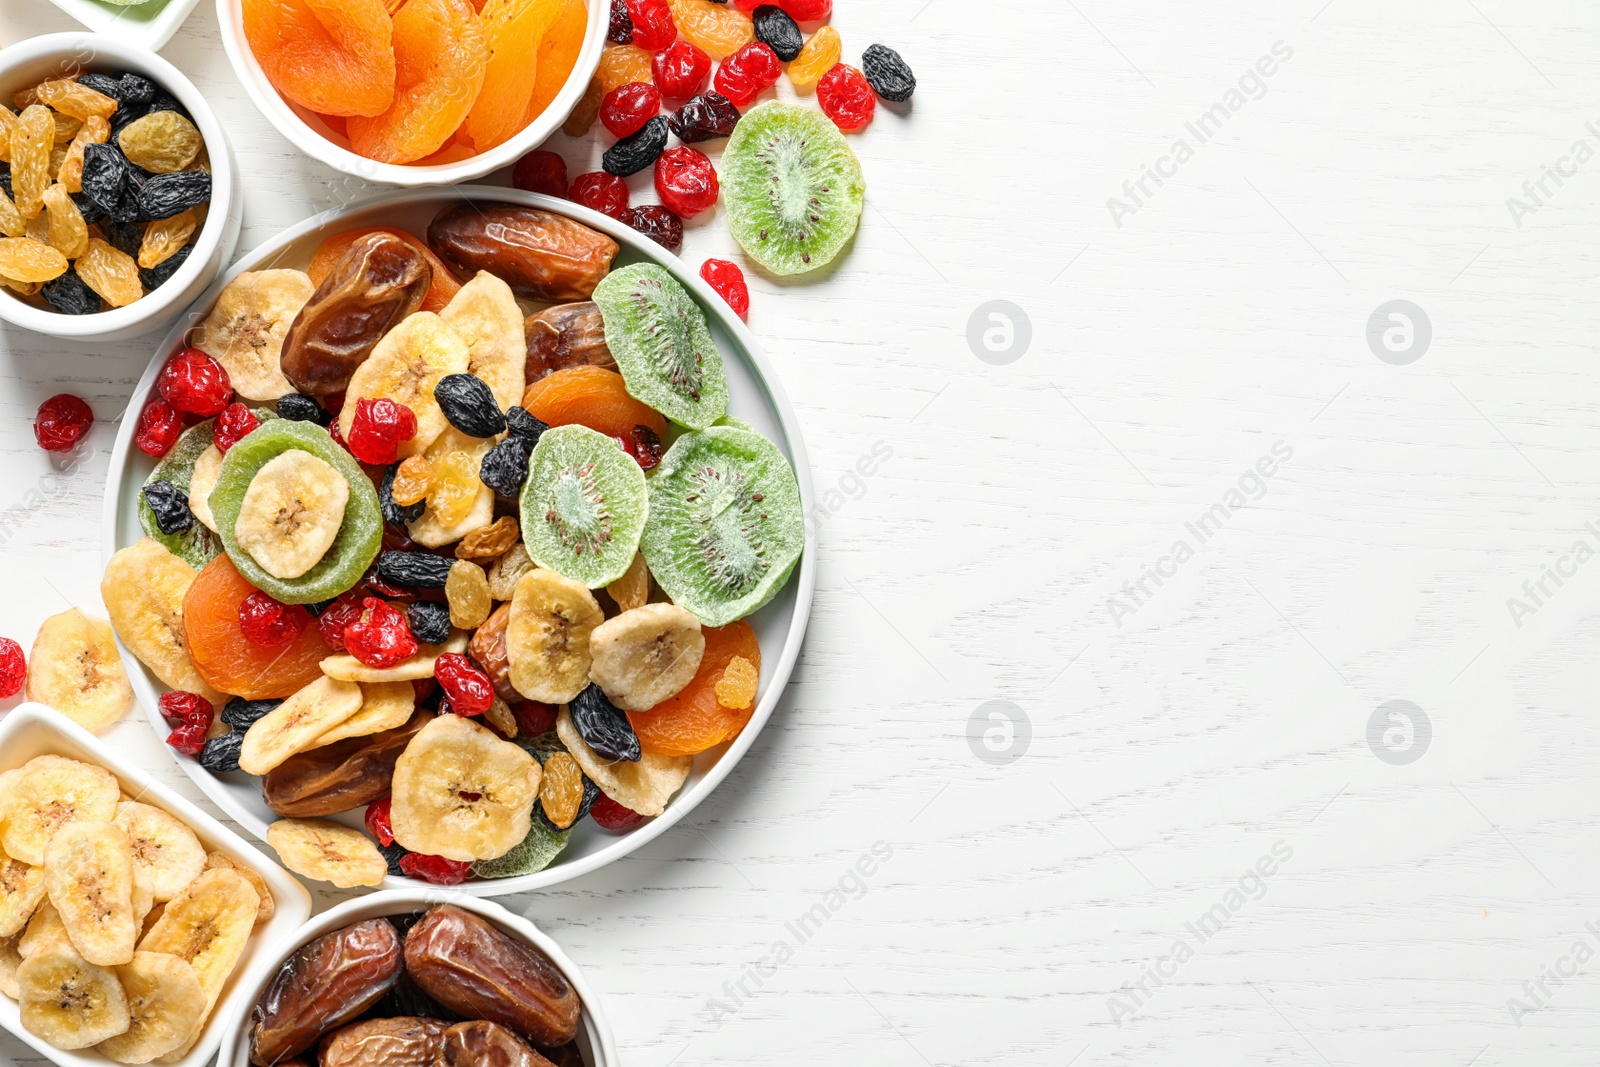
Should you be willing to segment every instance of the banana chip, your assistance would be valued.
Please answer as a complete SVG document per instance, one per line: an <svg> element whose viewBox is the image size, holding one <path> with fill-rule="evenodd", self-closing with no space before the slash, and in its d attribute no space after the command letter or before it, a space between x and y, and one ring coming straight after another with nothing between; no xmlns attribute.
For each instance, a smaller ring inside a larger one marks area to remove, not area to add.
<svg viewBox="0 0 1600 1067"><path fill-rule="evenodd" d="M45 856L45 888L75 950L86 961L102 968L124 964L132 959L143 915L135 917L133 902L133 857L126 835L113 823L78 820L62 828L52 837Z"/></svg>
<svg viewBox="0 0 1600 1067"><path fill-rule="evenodd" d="M266 573L278 579L291 580L303 576L322 560L334 543L343 524L350 495L350 483L332 464L302 449L286 449L257 469L244 494L233 530L238 544Z"/></svg>
<svg viewBox="0 0 1600 1067"><path fill-rule="evenodd" d="M203 872L183 892L166 903L162 916L137 945L140 952L158 952L176 956L191 964L206 994L206 1011L208 1015L243 952L252 931L259 908L259 897L249 881L233 870L212 869Z"/></svg>
<svg viewBox="0 0 1600 1067"><path fill-rule="evenodd" d="M57 710L88 731L98 734L118 722L133 700L133 692L120 658L112 628L105 620L91 618L75 608L49 617L40 627L28 659L27 698Z"/></svg>
<svg viewBox="0 0 1600 1067"><path fill-rule="evenodd" d="M115 969L126 998L130 1019L127 1031L97 1044L97 1050L115 1062L127 1064L145 1064L181 1046L203 1021L207 1011L207 997L194 967L180 958L168 954L140 951L128 963Z"/></svg>
<svg viewBox="0 0 1600 1067"><path fill-rule="evenodd" d="M325 658L320 663L321 670L328 678L365 684L416 680L433 677L436 660L442 653L464 653L468 646L469 635L462 631L454 631L442 645L422 645L417 654L391 668L374 668L363 664L353 656L346 653Z"/></svg>
<svg viewBox="0 0 1600 1067"><path fill-rule="evenodd" d="M396 763L391 786L391 821L396 841L409 850L460 861L493 859L505 855L527 835L542 775L538 762L518 745L502 740L486 728L458 715L442 715L431 721L413 738Z"/></svg>
<svg viewBox="0 0 1600 1067"><path fill-rule="evenodd" d="M687 610L672 604L658 603L627 610L595 627L588 641L592 658L589 677L618 708L644 711L680 693L694 678L703 657L706 642L698 619Z"/></svg>
<svg viewBox="0 0 1600 1067"><path fill-rule="evenodd" d="M25 928L45 896L43 867L27 865L0 852L0 938L9 938L20 933Z"/></svg>
<svg viewBox="0 0 1600 1067"><path fill-rule="evenodd" d="M409 681L368 683L361 685L362 704L355 714L316 739L311 747L319 748L350 737L366 736L402 726L410 719L415 708L415 689Z"/></svg>
<svg viewBox="0 0 1600 1067"><path fill-rule="evenodd" d="M274 848L287 869L306 877L330 883L339 888L378 886L388 874L388 865L375 843L364 833L331 821L284 819L268 826L267 843Z"/></svg>
<svg viewBox="0 0 1600 1067"><path fill-rule="evenodd" d="M27 958L49 947L64 946L70 950L71 944L66 929L54 907L46 899L40 905L18 940L18 951L23 958Z"/></svg>
<svg viewBox="0 0 1600 1067"><path fill-rule="evenodd" d="M518 581L512 600L506 642L511 684L526 699L556 704L569 702L588 686L591 664L590 635L605 619L591 591L582 584L544 567L529 571Z"/></svg>
<svg viewBox="0 0 1600 1067"><path fill-rule="evenodd" d="M557 734L587 776L596 783L604 794L630 810L646 816L660 815L673 795L683 786L692 768L693 756L664 756L646 748L638 762L608 762L597 755L582 738L572 721L569 709L563 706L557 720Z"/></svg>
<svg viewBox="0 0 1600 1067"><path fill-rule="evenodd" d="M248 400L273 401L295 390L280 368L282 344L289 328L316 288L307 274L297 270L273 269L242 274L222 290L210 315L197 327L190 342L217 360L228 372L230 383L239 395Z"/></svg>
<svg viewBox="0 0 1600 1067"><path fill-rule="evenodd" d="M271 919L275 913L275 901L264 879L255 869L237 863L224 853L219 851L212 851L206 855L205 868L232 870L244 877L258 893L259 901L256 925L264 923Z"/></svg>
<svg viewBox="0 0 1600 1067"><path fill-rule="evenodd" d="M0 830L0 848L10 857L33 866L42 866L50 839L63 827L76 820L105 822L113 818L120 791L116 778L104 769L59 756L42 755L23 765L20 776L13 780L8 792L3 826Z"/></svg>
<svg viewBox="0 0 1600 1067"><path fill-rule="evenodd" d="M10 937L0 938L0 994L16 1001L20 995L20 987L17 976L18 969L23 960L18 945L21 935L17 934Z"/></svg>
<svg viewBox="0 0 1600 1067"><path fill-rule="evenodd" d="M485 271L481 271L465 284L439 313L440 317L467 345L469 356L467 371L488 384L502 412L520 403L524 389L528 348L524 333L524 317L509 286L499 278Z"/></svg>
<svg viewBox="0 0 1600 1067"><path fill-rule="evenodd" d="M20 1020L23 1028L59 1049L69 1051L88 1048L128 1030L130 1023L128 1004L120 982L113 971L87 962L69 947L53 945L26 957L18 969Z"/></svg>
<svg viewBox="0 0 1600 1067"><path fill-rule="evenodd" d="M127 836L132 853L135 884L149 894L152 904L167 901L180 893L205 867L206 852L195 835L183 822L164 810L137 802L123 802L118 805L114 821Z"/></svg>
<svg viewBox="0 0 1600 1067"><path fill-rule="evenodd" d="M357 714L362 704L362 691L357 684L324 676L310 683L249 727L240 750L239 767L250 774L264 775L294 755L319 744L318 738Z"/></svg>
<svg viewBox="0 0 1600 1067"><path fill-rule="evenodd" d="M357 402L361 399L391 399L410 408L418 421L415 436L399 445L398 459L424 452L449 425L433 394L440 379L449 374L466 372L470 357L467 345L438 315L431 312L416 312L402 320L380 340L366 360L356 368L347 387L346 398L338 423L342 438L349 441Z"/></svg>
<svg viewBox="0 0 1600 1067"><path fill-rule="evenodd" d="M124 646L169 688L198 694L220 707L227 699L203 680L188 656L183 625L183 598L197 575L193 567L149 537L117 552L106 567L100 589L113 627Z"/></svg>

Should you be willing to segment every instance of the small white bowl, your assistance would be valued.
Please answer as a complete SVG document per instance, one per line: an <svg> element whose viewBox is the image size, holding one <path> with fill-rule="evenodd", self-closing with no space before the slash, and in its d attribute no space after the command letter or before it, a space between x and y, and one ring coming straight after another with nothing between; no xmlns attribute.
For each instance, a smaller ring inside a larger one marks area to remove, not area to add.
<svg viewBox="0 0 1600 1067"><path fill-rule="evenodd" d="M584 40L575 65L563 87L547 109L519 133L489 151L455 163L425 166L382 163L351 152L346 139L329 130L315 114L286 100L271 83L253 53L244 31L241 0L217 0L218 20L222 41L237 78L258 110L301 151L343 173L361 181L414 188L470 182L513 163L549 138L566 120L587 87L597 67L609 24L609 0L587 0L588 20ZM344 199L354 199L360 192L359 187Z"/></svg>
<svg viewBox="0 0 1600 1067"><path fill-rule="evenodd" d="M239 194L237 169L221 124L200 91L174 66L144 48L101 35L69 31L32 38L0 51L0 99L8 103L12 93L48 77L88 70L127 70L143 75L171 93L184 105L204 139L213 178L212 198L192 253L171 279L129 306L77 317L31 306L0 286L0 318L33 331L64 339L114 340L146 333L169 325L209 285L236 250L242 220L243 200Z"/></svg>
<svg viewBox="0 0 1600 1067"><path fill-rule="evenodd" d="M115 774L127 795L171 813L193 830L207 849L224 852L234 862L260 874L277 904L274 916L253 931L245 952L223 990L199 1040L188 1055L174 1067L205 1067L235 1020L254 1003L255 992L283 958L279 947L292 938L311 913L311 897L300 883L206 813L112 751L70 720L41 704L22 704L0 719L0 772L21 766L38 755L53 754L101 766ZM63 1052L22 1028L18 1004L0 994L0 1025L51 1061L64 1067L108 1067L113 1062L92 1049Z"/></svg>
<svg viewBox="0 0 1600 1067"><path fill-rule="evenodd" d="M572 986L582 1005L582 1013L575 1041L587 1067L614 1067L619 1063L612 1034L593 991L555 941L532 924L498 904L443 889L415 891L383 891L348 901L316 917L277 951L276 960L247 991L249 995L237 1003L230 1003L225 1038L217 1060L217 1067L249 1067L250 1013L283 962L302 946L326 934L369 919L417 913L444 902L476 914L509 935L533 946L549 958Z"/></svg>
<svg viewBox="0 0 1600 1067"><path fill-rule="evenodd" d="M118 6L98 0L50 0L53 4L88 29L101 33L115 33L118 38L155 52L167 43L197 5L198 0L151 0L128 6Z"/></svg>

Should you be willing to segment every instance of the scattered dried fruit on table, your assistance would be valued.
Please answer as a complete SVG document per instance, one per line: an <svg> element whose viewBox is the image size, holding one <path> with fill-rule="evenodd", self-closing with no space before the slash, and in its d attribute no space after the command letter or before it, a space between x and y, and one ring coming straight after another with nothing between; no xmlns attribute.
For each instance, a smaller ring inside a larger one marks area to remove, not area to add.
<svg viewBox="0 0 1600 1067"><path fill-rule="evenodd" d="M132 689L120 658L112 627L106 620L89 617L74 607L45 619L39 629L30 654L26 690L28 699L50 706L92 733L101 733L120 719L132 702Z"/></svg>
<svg viewBox="0 0 1600 1067"><path fill-rule="evenodd" d="M695 96L680 107L669 119L669 130L684 143L694 143L731 135L740 120L740 112L734 104L719 93L712 92Z"/></svg>
<svg viewBox="0 0 1600 1067"><path fill-rule="evenodd" d="M668 208L662 205L644 205L637 207L629 208L623 215L620 221L653 240L667 250L675 253L681 248L683 239L683 220Z"/></svg>
<svg viewBox="0 0 1600 1067"><path fill-rule="evenodd" d="M71 394L61 393L50 397L39 406L34 423L35 439L41 448L50 452L68 452L79 443L88 432L94 421L93 410L82 399Z"/></svg>
<svg viewBox="0 0 1600 1067"><path fill-rule="evenodd" d="M680 145L663 153L656 161L654 176L655 186L663 204L681 217L688 218L708 209L716 203L720 188L716 172L708 156L692 147Z"/></svg>
<svg viewBox="0 0 1600 1067"><path fill-rule="evenodd" d="M595 75L600 87L602 96L622 85L632 82L648 82L652 79L651 54L634 44L607 47L603 50Z"/></svg>
<svg viewBox="0 0 1600 1067"><path fill-rule="evenodd" d="M741 319L747 319L749 308L749 292L745 277L738 265L726 260L708 259L701 266L700 275L718 294Z"/></svg>
<svg viewBox="0 0 1600 1067"><path fill-rule="evenodd" d="M785 62L795 60L803 46L804 39L798 26L793 18L781 8L772 4L763 4L756 7L753 13L753 25L756 38L769 46L778 57Z"/></svg>
<svg viewBox="0 0 1600 1067"><path fill-rule="evenodd" d="M866 78L879 96L888 101L903 102L910 99L916 88L916 79L909 66L898 52L886 45L873 44L864 51L862 57L862 69Z"/></svg>
<svg viewBox="0 0 1600 1067"><path fill-rule="evenodd" d="M618 219L628 206L628 188L625 182L616 176L602 171L582 174L573 180L570 194L575 203Z"/></svg>
<svg viewBox="0 0 1600 1067"><path fill-rule="evenodd" d="M512 182L513 188L564 198L568 193L568 180L565 160L558 154L544 150L535 150L524 155L513 168Z"/></svg>
<svg viewBox="0 0 1600 1067"><path fill-rule="evenodd" d="M739 107L748 106L759 94L775 85L783 71L779 58L769 46L759 41L752 41L724 59L718 69L714 84L717 91Z"/></svg>
<svg viewBox="0 0 1600 1067"><path fill-rule="evenodd" d="M813 89L821 78L834 66L839 63L842 52L842 43L838 33L832 26L822 26L808 39L798 55L787 68L787 74L792 85L799 92L804 93Z"/></svg>
<svg viewBox="0 0 1600 1067"><path fill-rule="evenodd" d="M599 118L606 129L616 137L626 137L638 131L650 119L659 113L661 105L661 91L649 83L628 83L606 94L602 102Z"/></svg>
<svg viewBox="0 0 1600 1067"><path fill-rule="evenodd" d="M666 118L659 115L649 119L636 133L619 140L604 152L602 158L602 167L608 173L621 177L629 176L651 165L663 152L667 144L668 130Z"/></svg>
<svg viewBox="0 0 1600 1067"><path fill-rule="evenodd" d="M715 59L721 59L733 53L754 38L754 29L750 18L730 5L714 3L709 0L668 0L675 21L682 36L702 49Z"/></svg>
<svg viewBox="0 0 1600 1067"><path fill-rule="evenodd" d="M19 644L10 638L0 637L0 699L7 699L21 692L26 680L26 660Z"/></svg>
<svg viewBox="0 0 1600 1067"><path fill-rule="evenodd" d="M826 73L818 83L816 89L819 106L842 130L851 131L862 128L870 122L875 111L876 97L872 87L861 71L847 64L840 63Z"/></svg>

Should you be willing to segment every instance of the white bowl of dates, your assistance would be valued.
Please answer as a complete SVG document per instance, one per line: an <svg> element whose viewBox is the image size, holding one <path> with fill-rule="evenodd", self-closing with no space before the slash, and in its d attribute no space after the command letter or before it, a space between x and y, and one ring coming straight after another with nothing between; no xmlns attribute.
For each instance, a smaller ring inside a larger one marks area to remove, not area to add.
<svg viewBox="0 0 1600 1067"><path fill-rule="evenodd" d="M340 887L453 885L468 894L501 895L557 884L617 859L661 834L711 792L752 744L785 686L805 632L814 575L809 472L795 417L746 327L702 281L645 236L570 202L494 187L387 193L300 223L244 257L160 344L118 436L108 481L102 593L136 692L185 773L298 874Z"/></svg>
<svg viewBox="0 0 1600 1067"><path fill-rule="evenodd" d="M335 9L294 0L216 0L221 38L236 76L259 111L300 151L361 182L417 187L471 182L512 163L556 133L588 88L604 47L610 0L424 0L408 9L378 0L351 0Z"/></svg>
<svg viewBox="0 0 1600 1067"><path fill-rule="evenodd" d="M298 882L204 812L126 761L64 716L40 704L23 704L0 721L0 905L0 1024L54 1063L72 1067L151 1062L184 1067L204 1066L281 958L280 946L292 938L311 913L311 898Z"/></svg>
<svg viewBox="0 0 1600 1067"><path fill-rule="evenodd" d="M38 36L0 51L0 137L7 138L10 159L0 169L0 318L34 331L65 338L106 340L136 335L167 324L209 285L236 247L242 215L235 169L221 125L200 92L175 67L148 51L105 36L78 32Z"/></svg>
<svg viewBox="0 0 1600 1067"><path fill-rule="evenodd" d="M535 926L495 903L436 890L382 892L341 904L307 924L237 1009L218 1059L219 1067L378 1067L419 1064L447 1067L609 1067L617 1063L612 1036L594 995L557 944Z"/></svg>

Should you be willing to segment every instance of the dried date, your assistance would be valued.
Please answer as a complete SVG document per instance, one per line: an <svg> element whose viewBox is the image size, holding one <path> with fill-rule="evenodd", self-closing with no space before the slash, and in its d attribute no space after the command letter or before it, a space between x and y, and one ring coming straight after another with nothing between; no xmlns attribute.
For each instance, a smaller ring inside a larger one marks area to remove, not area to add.
<svg viewBox="0 0 1600 1067"><path fill-rule="evenodd" d="M605 340L604 325L597 305L590 300L553 306L528 316L523 324L527 352L525 371L526 383L531 384L558 370L573 366L590 365L614 370L617 366Z"/></svg>
<svg viewBox="0 0 1600 1067"><path fill-rule="evenodd" d="M509 704L516 704L524 699L511 684L506 643L511 609L510 602L500 605L474 633L468 647L468 654L489 677L498 696Z"/></svg>
<svg viewBox="0 0 1600 1067"><path fill-rule="evenodd" d="M414 736L432 719L431 713L419 710L401 727L366 736L350 738L294 755L262 778L263 795L268 806L279 815L291 818L315 818L350 810L366 805L388 793L396 761Z"/></svg>
<svg viewBox="0 0 1600 1067"><path fill-rule="evenodd" d="M465 277L486 269L508 283L519 296L552 303L587 300L598 283L608 274L619 246L607 236L555 213L519 206L463 204L443 211L429 224L427 242L442 259Z"/></svg>
<svg viewBox="0 0 1600 1067"><path fill-rule="evenodd" d="M271 1067L312 1047L322 1035L359 1015L391 990L401 973L403 953L400 939L392 925L382 918L365 921L320 937L296 951L277 973L253 1011L249 1058L259 1067Z"/></svg>
<svg viewBox="0 0 1600 1067"><path fill-rule="evenodd" d="M371 1019L349 1025L321 1039L318 1056L320 1067L432 1067L445 1042L445 1036L451 1025L437 1019L404 1016Z"/></svg>
<svg viewBox="0 0 1600 1067"><path fill-rule="evenodd" d="M456 1024L448 1028L443 1038L435 1067L555 1067L552 1063L510 1030L493 1022L478 1020ZM323 1067L336 1067L325 1062Z"/></svg>

